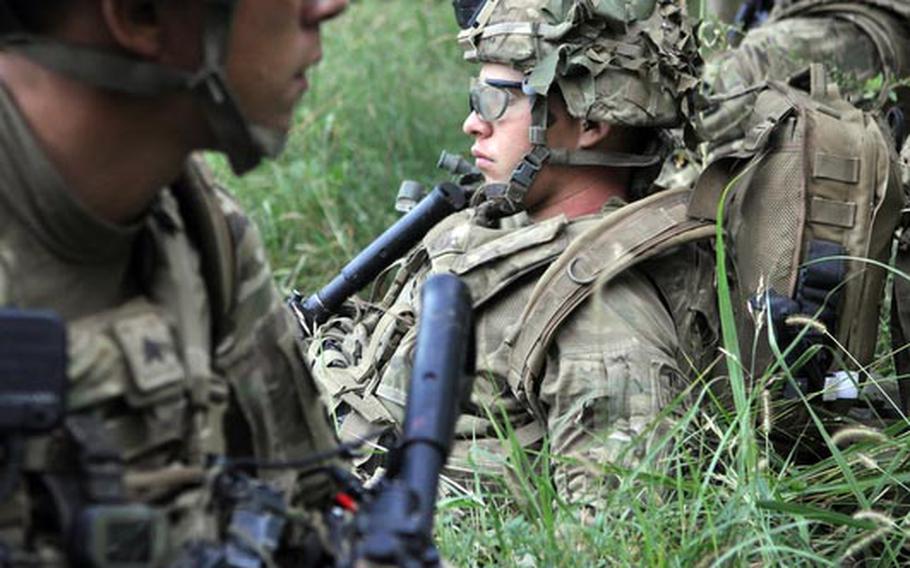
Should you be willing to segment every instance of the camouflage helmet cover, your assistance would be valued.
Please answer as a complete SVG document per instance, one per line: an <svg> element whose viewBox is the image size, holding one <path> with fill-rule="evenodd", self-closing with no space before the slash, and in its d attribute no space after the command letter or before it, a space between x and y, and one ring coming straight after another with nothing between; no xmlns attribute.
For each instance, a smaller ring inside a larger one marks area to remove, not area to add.
<svg viewBox="0 0 910 568"><path fill-rule="evenodd" d="M477 8L470 25L458 35L468 61L508 64L525 73L528 87L545 95L553 84L557 84L573 117L612 124L665 127L677 125L681 120L680 103L684 94L696 87L698 59L696 43L682 0L489 0Z"/></svg>

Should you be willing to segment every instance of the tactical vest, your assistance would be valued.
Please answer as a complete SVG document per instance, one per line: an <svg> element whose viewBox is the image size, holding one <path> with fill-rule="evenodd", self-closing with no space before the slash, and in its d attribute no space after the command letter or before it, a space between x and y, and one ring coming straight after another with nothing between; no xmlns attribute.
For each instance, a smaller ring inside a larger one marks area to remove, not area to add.
<svg viewBox="0 0 910 568"><path fill-rule="evenodd" d="M380 425L401 424L395 408L404 405L404 385L390 385L380 380L389 376L400 377L408 372L388 366L402 364L401 355L411 353L416 334L417 298L421 284L428 273L451 272L464 279L471 291L475 309L485 312L477 323L501 330L501 334L478 329L478 367L489 371L503 383L475 380L475 403L480 407L506 411L515 436L523 447L537 448L545 435L545 414L525 394L534 393L546 360L546 351L565 321L594 289L604 250L614 251L609 261L619 274L633 266L652 283L674 323L681 347L678 367L688 374L714 356L715 329L712 262L703 248L672 238L681 234L676 226L666 232L666 222L684 216L688 193L686 189L660 193L606 213L570 221L561 216L519 227L488 230L471 222L471 210L453 215L434 228L404 261L390 289L379 304L349 321L329 323L310 347L309 360L335 368L313 373L327 389L337 408L350 407L341 424L342 439L358 438ZM450 472L503 471L501 442L489 433L496 429L482 412L463 415L456 428L458 437L447 467ZM706 237L714 231L703 222L685 223L686 230L700 226L699 237ZM607 241L591 238L596 232L605 234ZM653 245L647 250L640 247L643 242ZM331 349L323 349L327 342L335 342ZM508 397L499 396L504 389L512 394ZM665 238L658 247L657 234Z"/></svg>
<svg viewBox="0 0 910 568"><path fill-rule="evenodd" d="M147 285L146 292L113 309L69 322L71 385L65 429L28 442L24 467L29 491L20 490L0 511L0 536L13 547L12 561L36 561L49 566L86 561L73 558L71 544L60 540L60 535L84 535L85 525L137 521L129 516L143 514L130 503L160 504L151 509L154 528L134 545L148 548L149 558L162 558L188 538L217 538L216 520L204 509L206 456L225 454L223 421L229 398L228 384L214 370L213 359L235 291L235 247L213 183L203 163L191 160L182 178L162 194L148 218L136 265ZM29 534L31 551L15 550Z"/></svg>
<svg viewBox="0 0 910 568"><path fill-rule="evenodd" d="M402 262L393 282L376 307L350 322L329 322L311 345L308 359L335 368L325 373L316 368L313 373L322 383L336 407L347 405L352 409L342 423L341 435L343 439L356 438L375 428L376 424L399 425L402 417L394 414L394 407L404 407L405 390L402 386L379 383L387 373L408 374L405 370L388 368L393 364L407 363L392 356L398 353L411 353L416 339L416 321L420 287L430 272L451 272L462 278L470 289L475 310L483 309L505 290L516 285L526 278L533 278L563 252L573 235L577 235L590 220L570 223L562 216L534 224L518 223L512 218L505 220L506 227L490 230L471 221L474 211L468 210L448 217L428 233L423 240ZM519 435L529 446L541 440L543 430L522 408L515 406L507 410L519 427ZM467 444L457 443L448 468L469 471ZM462 434L488 430L488 423L482 418L472 417L469 424L462 420L455 429ZM337 330L341 349L323 349L327 341L333 341ZM483 385L475 383L475 399L485 399L487 394ZM495 347L478 345L478 354L486 353ZM486 466L495 467L495 463L484 462ZM390 407L381 400L395 403ZM505 369L498 376L507 376ZM509 389L508 384L497 388Z"/></svg>

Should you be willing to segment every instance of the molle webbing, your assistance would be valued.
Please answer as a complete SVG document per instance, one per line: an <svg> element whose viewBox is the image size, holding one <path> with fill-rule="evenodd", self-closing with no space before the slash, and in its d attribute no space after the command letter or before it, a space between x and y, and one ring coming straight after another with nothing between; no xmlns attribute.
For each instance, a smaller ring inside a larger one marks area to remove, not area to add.
<svg viewBox="0 0 910 568"><path fill-rule="evenodd" d="M539 374L545 361L546 350L562 323L599 286L606 285L611 279L630 267L685 243L710 238L714 235L714 224L688 218L686 210L691 192L685 189L661 192L628 205L609 215L573 241L561 256L548 268L535 287L516 328L517 336L507 339L511 343L509 381L519 391Z"/></svg>
<svg viewBox="0 0 910 568"><path fill-rule="evenodd" d="M818 308L825 306L837 312L835 338L850 354L851 368L862 367L872 362L877 338L878 315L884 284L884 271L873 264L887 261L902 202L890 143L872 114L863 112L841 99L828 82L820 64L810 67L811 94L774 81L761 91L741 121L742 140L714 142L688 211L695 218L714 220L722 199L727 240L735 263L737 306L743 306L758 293L773 292L797 302L808 317L817 317ZM759 370L772 361L771 349L762 338L755 338L755 319L743 309L736 314L744 356ZM846 272L840 285L818 275L822 263L832 268L846 257ZM812 259L811 251L823 249L841 254L824 253L835 264ZM825 291L805 285L807 277L823 279ZM814 289L814 299L800 296Z"/></svg>

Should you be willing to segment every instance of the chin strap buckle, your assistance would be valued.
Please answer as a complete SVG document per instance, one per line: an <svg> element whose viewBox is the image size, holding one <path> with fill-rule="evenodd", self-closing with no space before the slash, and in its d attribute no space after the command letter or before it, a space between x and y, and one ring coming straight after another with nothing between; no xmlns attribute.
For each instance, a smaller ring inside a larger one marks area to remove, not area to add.
<svg viewBox="0 0 910 568"><path fill-rule="evenodd" d="M526 154L511 175L507 196L512 198L513 194L519 199L523 199L528 190L533 183L537 175L549 159L551 152L547 146L535 145L530 152Z"/></svg>

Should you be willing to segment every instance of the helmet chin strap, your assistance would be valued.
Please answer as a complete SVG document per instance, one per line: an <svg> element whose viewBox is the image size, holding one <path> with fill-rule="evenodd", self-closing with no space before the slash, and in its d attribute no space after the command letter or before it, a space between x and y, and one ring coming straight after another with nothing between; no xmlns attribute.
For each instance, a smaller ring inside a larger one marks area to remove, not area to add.
<svg viewBox="0 0 910 568"><path fill-rule="evenodd" d="M532 107L531 114L532 118L529 135L532 146L513 170L508 181L488 183L480 187L478 192L485 200L478 207L478 214L487 219L494 219L514 214L525 209L525 197L540 171L551 158L551 151L546 144L546 133L548 125L548 104L546 95L530 92Z"/></svg>
<svg viewBox="0 0 910 568"><path fill-rule="evenodd" d="M235 173L240 175L256 167L264 157L276 157L284 148L286 141L286 132L253 124L245 118L227 83L227 54L234 8L236 0L206 0L206 25L204 35L204 63L191 90L202 100L205 113L218 145L216 149L226 154Z"/></svg>
<svg viewBox="0 0 910 568"><path fill-rule="evenodd" d="M226 81L226 58L235 0L205 0L206 15L203 39L203 63L198 71L190 72L136 59L110 51L72 44L30 34L13 24L14 19L4 17L0 47L20 54L42 66L98 88L140 97L154 97L186 90L200 99L207 121L216 140L216 150L226 153L234 171L239 175L255 167L265 157L274 157L283 149L286 133L251 124L244 116ZM0 14L6 15L9 10L5 8Z"/></svg>
<svg viewBox="0 0 910 568"><path fill-rule="evenodd" d="M478 214L488 219L494 219L518 213L526 208L525 199L538 174L546 164L573 166L591 166L645 168L658 164L661 159L661 154L634 154L619 152L606 152L587 150L552 149L548 147L546 136L548 125L548 107L547 96L534 92L528 92L529 87L525 86L526 93L532 98L532 121L529 131L529 138L532 146L512 172L508 181L488 183L480 187L478 192L485 200L478 205Z"/></svg>

